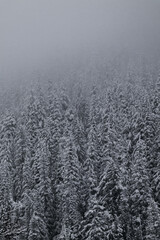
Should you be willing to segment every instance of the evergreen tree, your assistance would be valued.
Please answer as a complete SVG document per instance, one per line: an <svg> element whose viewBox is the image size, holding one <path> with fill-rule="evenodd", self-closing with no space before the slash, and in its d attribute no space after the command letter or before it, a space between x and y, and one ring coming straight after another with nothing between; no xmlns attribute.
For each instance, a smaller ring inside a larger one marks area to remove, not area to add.
<svg viewBox="0 0 160 240"><path fill-rule="evenodd" d="M76 148L74 144L73 131L72 125L73 123L73 117L72 111L69 111L66 116L66 125L63 137L62 137L60 145L61 169L61 174L62 180L59 185L59 189L61 198L62 220L62 225L61 232L59 238L62 239L76 239L78 227L80 220L80 214L78 210L79 198L78 200L79 182L80 176L79 178L80 165L76 151Z"/></svg>
<svg viewBox="0 0 160 240"><path fill-rule="evenodd" d="M8 237L8 239L12 239L12 220L13 204L14 200L13 197L14 193L13 195L14 186L13 188L15 165L15 142L14 140L15 136L16 122L14 116L8 113L7 113L5 117L3 119L1 123L0 136L1 136L0 143L0 153L1 175L1 184L0 188L1 196L0 209L1 207L1 227L2 231L1 234L4 238Z"/></svg>

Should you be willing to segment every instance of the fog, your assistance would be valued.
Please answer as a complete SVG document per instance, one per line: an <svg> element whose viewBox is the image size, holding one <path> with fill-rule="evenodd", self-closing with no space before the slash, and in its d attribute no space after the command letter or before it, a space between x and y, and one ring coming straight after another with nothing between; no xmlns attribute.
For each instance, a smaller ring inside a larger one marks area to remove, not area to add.
<svg viewBox="0 0 160 240"><path fill-rule="evenodd" d="M135 51L146 51L150 49L157 49L160 41L160 29L159 25L160 19L160 0L80 0L0 0L0 81L14 83L15 79L22 79L28 77L37 71L42 74L54 66L59 62L63 61L63 63L70 61L84 55L88 55L108 51L125 49Z"/></svg>

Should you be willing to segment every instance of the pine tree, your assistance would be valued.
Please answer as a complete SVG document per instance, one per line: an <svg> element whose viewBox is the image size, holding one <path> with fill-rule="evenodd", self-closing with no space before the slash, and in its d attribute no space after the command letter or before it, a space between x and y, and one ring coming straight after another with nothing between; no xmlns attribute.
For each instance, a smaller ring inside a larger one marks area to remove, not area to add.
<svg viewBox="0 0 160 240"><path fill-rule="evenodd" d="M121 211L120 207L121 195L122 188L121 181L121 173L117 163L114 159L110 159L108 162L103 174L102 175L100 183L99 183L97 195L102 205L108 213L108 217L110 216L108 223L107 232L106 234L114 239L121 239L122 237L122 232L120 220Z"/></svg>
<svg viewBox="0 0 160 240"><path fill-rule="evenodd" d="M147 215L146 232L146 238L147 240L151 240L153 239L158 240L160 237L160 215L158 207L155 201L153 200L155 199L151 199L149 204L148 207Z"/></svg>
<svg viewBox="0 0 160 240"><path fill-rule="evenodd" d="M0 133L1 137L0 144L0 152L1 174L1 184L0 188L1 196L1 203L0 201L1 209L1 225L2 233L1 233L3 237L8 236L8 240L12 238L12 221L13 203L14 199L13 198L13 188L15 165L15 153L14 149L15 143L14 141L15 135L16 122L14 116L8 113L7 113L5 117L3 119L1 123L1 129Z"/></svg>
<svg viewBox="0 0 160 240"><path fill-rule="evenodd" d="M44 239L48 240L49 239L48 237L48 233L46 227L45 228L46 224L45 223L39 215L36 211L34 211L31 218L29 226L29 231L28 240L46 240Z"/></svg>
<svg viewBox="0 0 160 240"><path fill-rule="evenodd" d="M52 227L54 224L54 208L53 204L54 200L54 195L52 194L51 181L51 180L48 175L49 171L49 158L48 149L46 141L46 134L43 130L40 134L35 156L34 162L32 166L33 184L34 186L32 191L32 195L34 200L33 210L34 209L33 215L36 210L36 212L38 217L45 223L45 227L46 231L49 231L51 236L50 239L53 237Z"/></svg>
<svg viewBox="0 0 160 240"><path fill-rule="evenodd" d="M151 200L151 193L149 185L149 178L146 166L146 146L143 140L139 139L139 141L137 142L135 150L133 155L133 159L131 165L130 179L129 179L127 188L128 194L126 195L127 199L127 202L126 202L129 213L128 220L127 235L127 239L134 239L135 235L137 239L142 239L145 237L146 233L147 211L147 209Z"/></svg>
<svg viewBox="0 0 160 240"><path fill-rule="evenodd" d="M14 195L13 197L16 202L20 201L21 199L23 188L23 167L25 159L26 149L26 142L25 129L23 125L22 125L19 120L18 125L17 129L16 127L15 145L15 163L14 180L14 187L13 185L14 191Z"/></svg>
<svg viewBox="0 0 160 240"><path fill-rule="evenodd" d="M81 224L81 231L79 231L79 239L94 240L101 239L105 239L107 240L108 220L108 216L109 216L105 210L104 206L98 201L96 196L94 196L91 200L89 204L88 209L85 214L84 219Z"/></svg>
<svg viewBox="0 0 160 240"><path fill-rule="evenodd" d="M76 151L76 146L75 148L74 142L72 126L73 116L72 111L71 111L67 113L66 118L66 125L63 137L62 137L60 146L61 170L61 177L62 177L61 181L59 185L59 189L61 198L62 220L62 227L59 239L76 239L76 236L80 219L80 214L78 210L78 206L79 202L78 198L79 184L79 175L80 165Z"/></svg>

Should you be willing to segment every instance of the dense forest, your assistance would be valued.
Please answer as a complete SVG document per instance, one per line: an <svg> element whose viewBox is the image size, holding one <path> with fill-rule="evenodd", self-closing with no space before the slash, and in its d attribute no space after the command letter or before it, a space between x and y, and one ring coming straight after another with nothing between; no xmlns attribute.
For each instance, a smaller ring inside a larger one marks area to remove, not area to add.
<svg viewBox="0 0 160 240"><path fill-rule="evenodd" d="M93 66L85 72L82 67L81 73L74 69L68 80L61 81L55 76L49 80L39 80L28 86L0 91L1 108L0 113L0 240L160 240L160 76L159 72L160 66L136 59L124 62L119 58L105 65L105 63Z"/></svg>

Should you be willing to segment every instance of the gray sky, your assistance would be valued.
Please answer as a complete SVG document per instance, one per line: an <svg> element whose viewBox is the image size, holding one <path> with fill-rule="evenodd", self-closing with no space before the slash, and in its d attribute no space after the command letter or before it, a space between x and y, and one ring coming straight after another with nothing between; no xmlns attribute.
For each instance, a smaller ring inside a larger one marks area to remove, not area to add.
<svg viewBox="0 0 160 240"><path fill-rule="evenodd" d="M150 46L154 46L160 41L160 0L0 0L0 79L6 79L18 77L19 73L30 71L38 68L42 68L50 62L54 63L55 59L68 55L70 56L85 52L87 49L94 51L100 48L115 48L119 49L122 47L129 48L137 46L140 48L145 45Z"/></svg>

